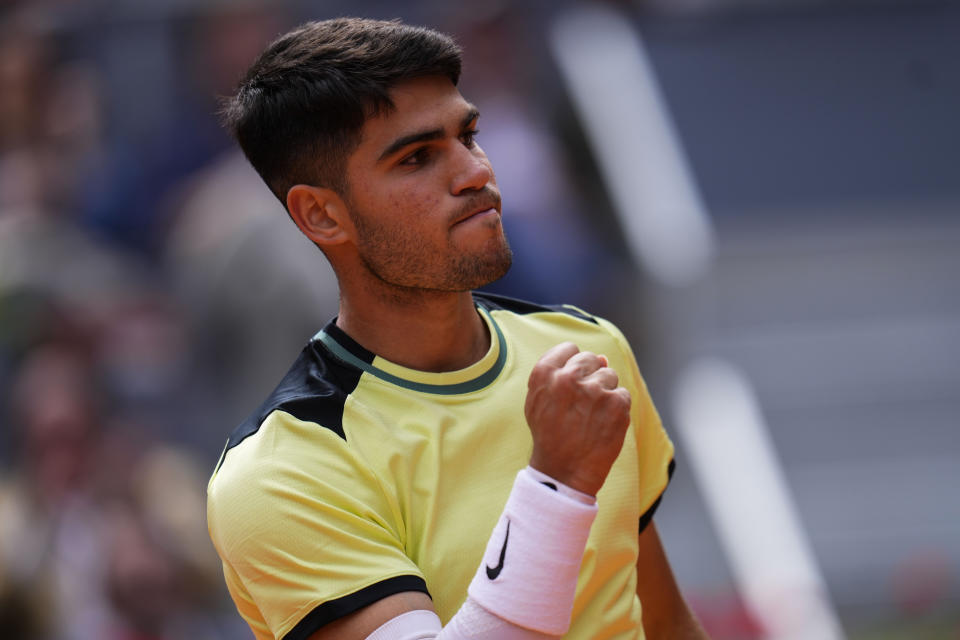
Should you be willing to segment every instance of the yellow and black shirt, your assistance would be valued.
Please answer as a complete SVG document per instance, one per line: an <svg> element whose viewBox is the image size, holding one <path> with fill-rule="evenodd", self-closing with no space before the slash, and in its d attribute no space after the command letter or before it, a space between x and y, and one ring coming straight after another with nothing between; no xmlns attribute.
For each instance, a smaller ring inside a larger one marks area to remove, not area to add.
<svg viewBox="0 0 960 640"><path fill-rule="evenodd" d="M631 426L621 453L598 496L599 513L591 531L579 577L572 624L566 638L642 639L641 610L636 594L637 536L652 516L672 472L673 451L624 336L610 323L569 306L547 307L478 292L473 299L491 334L491 348L481 360L464 370L433 374L397 366L364 349L331 322L310 341L284 379L258 411L232 433L208 487L208 527L222 562L227 586L240 612L258 638L305 638L323 625L393 593L412 590L428 592L444 625L460 607L518 472L528 464L533 444L523 411L529 371L546 350L563 341L572 341L582 349L605 355L633 396Z"/></svg>

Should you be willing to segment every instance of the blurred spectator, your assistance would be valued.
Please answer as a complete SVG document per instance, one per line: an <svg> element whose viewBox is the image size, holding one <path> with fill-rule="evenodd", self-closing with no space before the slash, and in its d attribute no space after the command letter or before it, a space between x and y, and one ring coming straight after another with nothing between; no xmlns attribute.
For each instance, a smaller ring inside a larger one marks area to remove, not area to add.
<svg viewBox="0 0 960 640"><path fill-rule="evenodd" d="M82 344L53 342L30 351L17 373L13 386L12 419L21 454L17 474L0 485L0 574L24 596L31 609L42 608L47 614L41 619L48 628L41 637L101 638L108 610L101 591L90 587L100 582L104 553L101 516L94 489L95 461L101 430L99 397L90 374L89 355Z"/></svg>
<svg viewBox="0 0 960 640"><path fill-rule="evenodd" d="M206 415L207 425L224 439L232 426L245 417L271 389L310 338L338 311L337 283L321 252L299 233L284 209L235 146L198 171L190 174L171 190L170 232L164 259L174 287L190 314L193 364L206 383L206 406L219 409ZM283 13L248 7L215 11L201 22L196 40L201 46L204 71L200 93L211 96L231 94L240 77L265 44L279 33Z"/></svg>
<svg viewBox="0 0 960 640"><path fill-rule="evenodd" d="M5 427L0 432L0 638L42 640L222 637L219 571L205 532L203 498L206 467L172 446L156 447L156 439L185 442L195 426L183 418L189 404L185 333L181 313L168 295L162 276L128 253L107 246L78 224L78 202L87 184L86 175L102 162L104 131L101 77L91 64L60 59L40 13L22 11L5 14L0 32L0 208L0 419ZM159 194L140 194L155 202Z"/></svg>
<svg viewBox="0 0 960 640"><path fill-rule="evenodd" d="M83 222L125 247L131 248L152 260L161 258L172 213L164 196L195 172L201 171L220 154L234 147L217 121L218 99L231 92L239 77L263 46L283 29L285 10L257 2L217 3L197 8L189 19L162 29L134 11L126 30L101 45L107 56L136 57L127 63L133 74L157 70L159 78L108 77L113 91L124 91L128 82L156 82L150 89L170 102L166 110L154 110L148 123L133 121L111 132L105 160L91 175L83 196ZM142 33L138 46L131 46L129 33Z"/></svg>
<svg viewBox="0 0 960 640"><path fill-rule="evenodd" d="M94 334L121 299L136 292L145 282L145 272L129 257L103 246L78 225L72 207L79 164L93 152L97 135L91 74L78 65L56 66L45 35L25 22L11 19L0 26L0 33L14 35L0 39L0 76L11 83L2 92L3 123L0 138L0 382L8 387L13 362L35 343L66 330ZM10 435L0 435L0 445ZM0 452L0 463L8 456Z"/></svg>
<svg viewBox="0 0 960 640"><path fill-rule="evenodd" d="M36 138L43 129L43 111L37 109L37 105L45 104L47 89L47 78L43 72L48 67L50 54L47 41L33 30L25 29L18 14L10 14L0 24L0 82L4 88L0 95L0 153L20 147Z"/></svg>
<svg viewBox="0 0 960 640"><path fill-rule="evenodd" d="M117 616L110 637L118 640L136 640L209 637L217 635L216 625L207 612L215 610L220 590L220 566L211 552L205 529L204 473L192 458L172 447L160 446L149 449L139 458L131 478L127 499L113 504L107 516L110 543L110 552L106 560L105 590Z"/></svg>
<svg viewBox="0 0 960 640"><path fill-rule="evenodd" d="M74 204L81 166L96 154L100 135L96 75L90 67L78 63L62 64L56 61L46 32L23 14L16 13L0 25L0 80L5 88L0 94L0 231L0 331L0 364L11 358L57 318L44 311L54 308L69 316L73 325L92 322L120 298L142 285L144 274L130 258L105 247L77 225Z"/></svg>
<svg viewBox="0 0 960 640"><path fill-rule="evenodd" d="M225 438L231 427L254 409L296 357L302 347L337 311L338 302L336 280L321 252L299 233L277 200L239 152L231 152L184 184L167 252L168 269L185 307L190 310L194 364L207 383L208 406L218 408L209 425Z"/></svg>
<svg viewBox="0 0 960 640"><path fill-rule="evenodd" d="M121 421L106 429L107 418L88 343L58 340L38 346L29 352L15 375L11 414L20 453L14 475L0 480L0 625L1 637L62 638L79 640L216 637L217 624L208 612L217 610L220 593L219 566L206 538L203 493L205 471L190 456L170 446L157 447Z"/></svg>

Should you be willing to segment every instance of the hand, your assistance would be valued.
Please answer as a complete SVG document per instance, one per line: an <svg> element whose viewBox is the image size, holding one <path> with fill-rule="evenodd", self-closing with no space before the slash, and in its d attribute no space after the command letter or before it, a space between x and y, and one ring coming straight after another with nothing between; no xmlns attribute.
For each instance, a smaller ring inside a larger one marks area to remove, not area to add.
<svg viewBox="0 0 960 640"><path fill-rule="evenodd" d="M630 420L631 397L626 389L618 386L618 375L609 367L605 356L580 351L575 344L568 342L557 345L546 352L535 365L528 380L528 393L525 405L525 414L534 442L530 464L534 468L575 489L596 496L621 448Z"/></svg>

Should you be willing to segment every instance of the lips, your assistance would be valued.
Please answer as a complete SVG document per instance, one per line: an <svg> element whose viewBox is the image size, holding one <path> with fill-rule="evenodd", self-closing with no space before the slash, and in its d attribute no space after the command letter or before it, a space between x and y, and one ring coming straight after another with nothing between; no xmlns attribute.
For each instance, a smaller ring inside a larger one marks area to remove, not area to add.
<svg viewBox="0 0 960 640"><path fill-rule="evenodd" d="M478 215L490 212L499 212L499 208L500 202L499 198L486 199L482 202L473 203L467 207L465 211L455 218L453 225L457 225Z"/></svg>
<svg viewBox="0 0 960 640"><path fill-rule="evenodd" d="M497 212L496 208L491 207L471 214L466 217L459 220L454 224L457 225L474 219L474 218L488 214L496 214Z"/></svg>

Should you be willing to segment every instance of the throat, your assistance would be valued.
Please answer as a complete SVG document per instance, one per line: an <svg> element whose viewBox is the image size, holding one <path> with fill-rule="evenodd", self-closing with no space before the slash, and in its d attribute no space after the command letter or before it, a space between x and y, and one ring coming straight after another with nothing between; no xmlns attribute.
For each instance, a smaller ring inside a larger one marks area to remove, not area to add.
<svg viewBox="0 0 960 640"><path fill-rule="evenodd" d="M489 351L492 339L489 328L477 309L469 292L456 295L455 304L447 304L440 307L429 303L423 305L395 307L389 312L381 314L359 314L342 303L337 325L366 349L393 363L412 369L428 372L448 372L466 368L481 360Z"/></svg>

